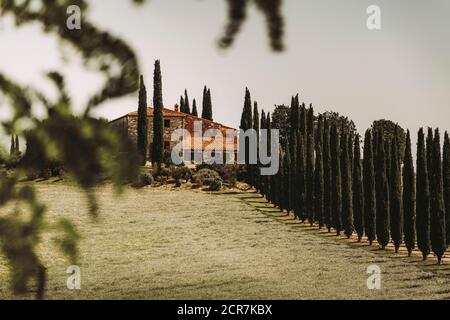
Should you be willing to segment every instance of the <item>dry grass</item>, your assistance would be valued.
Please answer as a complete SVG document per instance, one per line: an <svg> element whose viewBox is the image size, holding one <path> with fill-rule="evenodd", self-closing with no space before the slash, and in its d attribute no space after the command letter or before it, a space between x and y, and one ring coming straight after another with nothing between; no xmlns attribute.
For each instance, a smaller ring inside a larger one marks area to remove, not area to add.
<svg viewBox="0 0 450 320"><path fill-rule="evenodd" d="M391 252L383 253L358 245L350 245L343 241L323 235L276 212L255 195L245 193L232 195L203 193L199 191L168 191L155 189L129 190L120 198L115 198L109 187L98 189L101 205L101 221L93 224L87 216L84 196L75 188L60 184L42 184L37 188L49 206L49 218L54 219L61 215L72 218L84 237L80 244L82 283L80 292L66 289L66 273L67 263L53 248L51 235L45 239L41 250L48 269L47 299L303 299L450 299L450 282L446 276L437 276L435 269L420 265L417 258L395 257ZM368 290L366 268L371 264L380 265L382 272L382 290ZM12 298L8 288L6 267L0 257L0 298Z"/></svg>

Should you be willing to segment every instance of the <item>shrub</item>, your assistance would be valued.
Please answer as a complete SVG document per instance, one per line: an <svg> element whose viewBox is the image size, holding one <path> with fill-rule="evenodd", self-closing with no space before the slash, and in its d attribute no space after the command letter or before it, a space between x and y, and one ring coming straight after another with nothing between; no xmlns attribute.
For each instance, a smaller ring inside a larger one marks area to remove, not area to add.
<svg viewBox="0 0 450 320"><path fill-rule="evenodd" d="M193 177L192 175L191 182L209 186L212 182L213 180L218 179L222 180L220 176L216 171L209 169L200 169Z"/></svg>
<svg viewBox="0 0 450 320"><path fill-rule="evenodd" d="M52 177L52 173L51 169L47 168L43 170L42 171L40 175L40 178L47 180L51 178Z"/></svg>
<svg viewBox="0 0 450 320"><path fill-rule="evenodd" d="M152 185L154 183L154 179L151 173L142 173L139 178L140 182L139 180L141 186L145 186Z"/></svg>
<svg viewBox="0 0 450 320"><path fill-rule="evenodd" d="M212 191L220 191L222 187L222 179L218 178L216 178L212 180L209 185L209 190Z"/></svg>

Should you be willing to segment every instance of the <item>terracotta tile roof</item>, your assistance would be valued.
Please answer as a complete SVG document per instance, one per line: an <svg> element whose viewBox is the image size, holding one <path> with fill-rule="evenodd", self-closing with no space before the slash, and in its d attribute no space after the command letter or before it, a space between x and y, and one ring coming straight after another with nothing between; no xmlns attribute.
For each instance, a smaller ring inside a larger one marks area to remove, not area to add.
<svg viewBox="0 0 450 320"><path fill-rule="evenodd" d="M188 115L184 113L166 108L163 108L163 116L166 117L187 117ZM154 109L152 107L148 107L147 111L147 115L149 116L153 116ZM139 112L135 111L128 114L128 116L137 116Z"/></svg>
<svg viewBox="0 0 450 320"><path fill-rule="evenodd" d="M205 122L213 123L219 125L224 129L228 129L237 130L234 128L232 128L216 122L208 120L188 114L183 113L181 112L166 108L163 108L163 117L177 117L190 118L193 120L197 120ZM147 115L149 116L153 116L154 108L150 107L148 107L147 111ZM128 116L130 116L137 117L138 113L137 111L128 114Z"/></svg>

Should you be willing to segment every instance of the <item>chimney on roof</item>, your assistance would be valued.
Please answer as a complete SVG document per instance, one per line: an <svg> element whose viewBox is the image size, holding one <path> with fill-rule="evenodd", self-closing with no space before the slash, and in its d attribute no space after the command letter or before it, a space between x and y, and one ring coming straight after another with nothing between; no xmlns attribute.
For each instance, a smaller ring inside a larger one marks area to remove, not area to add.
<svg viewBox="0 0 450 320"><path fill-rule="evenodd" d="M179 112L179 105L177 104L175 104L174 109L176 112Z"/></svg>

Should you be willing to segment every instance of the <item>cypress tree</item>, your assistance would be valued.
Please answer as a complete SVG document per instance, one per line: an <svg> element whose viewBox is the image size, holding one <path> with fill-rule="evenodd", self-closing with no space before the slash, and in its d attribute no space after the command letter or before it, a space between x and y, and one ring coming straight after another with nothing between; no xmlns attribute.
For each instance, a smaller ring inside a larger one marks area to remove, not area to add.
<svg viewBox="0 0 450 320"><path fill-rule="evenodd" d="M364 156L363 171L364 179L363 177L364 189L364 229L370 246L375 239L376 233L375 224L376 226L376 199L375 178L374 163L372 141L372 135L371 130L367 130L365 134L364 145Z"/></svg>
<svg viewBox="0 0 450 320"><path fill-rule="evenodd" d="M403 227L404 229L404 237L405 245L408 251L408 256L411 256L412 252L415 247L415 235L416 231L415 227L416 211L416 205L415 201L416 197L415 192L415 180L414 167L412 155L410 131L408 129L406 140L405 153L403 171L403 199L404 221Z"/></svg>
<svg viewBox="0 0 450 320"><path fill-rule="evenodd" d="M323 139L324 143L323 152L323 157L324 179L324 222L329 232L331 231L332 225L332 190L331 161L330 138L330 125L329 121L325 117L324 124L324 132Z"/></svg>
<svg viewBox="0 0 450 320"><path fill-rule="evenodd" d="M283 157L282 188L281 187L282 191L281 198L282 196L282 202L281 207L289 213L290 213L291 209L291 175L290 168L291 170L290 155L290 148L288 142L286 142L285 151L284 157Z"/></svg>
<svg viewBox="0 0 450 320"><path fill-rule="evenodd" d="M319 222L319 228L321 229L324 225L324 191L323 160L322 147L319 142L316 147L316 154L315 177L314 185L315 191L315 202L314 206L315 214Z"/></svg>
<svg viewBox="0 0 450 320"><path fill-rule="evenodd" d="M315 223L314 204L314 139L312 134L309 134L307 138L307 143L306 166L306 204L307 208L308 220L311 226Z"/></svg>
<svg viewBox="0 0 450 320"><path fill-rule="evenodd" d="M303 103L300 110L300 122L299 129L304 140L304 144L306 147L306 141L308 133L306 132L308 131L307 128L308 127L307 122L307 114L308 112L306 108L304 103Z"/></svg>
<svg viewBox="0 0 450 320"><path fill-rule="evenodd" d="M187 114L191 114L190 105L189 97L188 96L187 89L185 89L184 98L184 110L183 112Z"/></svg>
<svg viewBox="0 0 450 320"><path fill-rule="evenodd" d="M290 208L294 213L296 217L298 210L298 190L297 171L298 167L297 166L297 151L298 147L297 140L297 135L294 135L292 139L290 154L290 165L289 169L290 181Z"/></svg>
<svg viewBox="0 0 450 320"><path fill-rule="evenodd" d="M164 128L163 107L162 84L162 80L160 62L159 60L156 60L154 70L154 85L153 100L154 106L153 129L153 143L152 162L157 164L157 170L160 171L163 162L164 156Z"/></svg>
<svg viewBox="0 0 450 320"><path fill-rule="evenodd" d="M267 130L267 147L268 153L271 153L271 142L270 144L271 138L271 128L272 130L271 121L271 117L270 112L268 112L266 118L266 126L265 126ZM266 188L267 198L269 202L273 203L273 188L272 190L273 182L273 176L265 176L266 182Z"/></svg>
<svg viewBox="0 0 450 320"><path fill-rule="evenodd" d="M342 218L344 233L349 239L353 232L353 208L352 185L351 176L350 171L351 171L349 154L348 150L349 136L345 131L345 127L342 127L341 132L341 161L342 169L341 167L342 181Z"/></svg>
<svg viewBox="0 0 450 320"><path fill-rule="evenodd" d="M267 186L266 176L261 176L261 175L259 176L260 182L260 187L262 195L265 197L267 196L267 189L266 184ZM262 110L261 113L260 125L260 129L263 130L267 129L266 126L266 116L264 110Z"/></svg>
<svg viewBox="0 0 450 320"><path fill-rule="evenodd" d="M446 242L448 247L450 244L450 140L448 132L445 132L443 152L443 175L444 197L444 202L446 210Z"/></svg>
<svg viewBox="0 0 450 320"><path fill-rule="evenodd" d="M256 101L254 103L253 115L253 119L252 128L256 131L257 137L257 163L259 163L259 157L258 159L259 151L259 139L260 123L258 105ZM256 165L252 165L252 184L256 189L258 191L260 190L259 183L260 178L259 180L258 164L254 164Z"/></svg>
<svg viewBox="0 0 450 320"><path fill-rule="evenodd" d="M252 110L252 104L250 92L247 87L246 89L244 105L244 106L241 118L240 129L245 131L246 130L251 129L253 125ZM250 150L248 141L245 141L245 142L244 146L239 146L245 149L245 164L248 165L249 163L249 150ZM247 182L250 182L251 178L251 174L248 169L249 168L247 165Z"/></svg>
<svg viewBox="0 0 450 320"><path fill-rule="evenodd" d="M418 133L417 152L417 159L416 198L416 221L417 239L418 249L422 252L423 260L426 260L430 252L430 203L429 182L428 175L427 158L425 144L425 137L423 128L421 128Z"/></svg>
<svg viewBox="0 0 450 320"><path fill-rule="evenodd" d="M398 148L398 135L397 133L391 146L391 156L390 189L390 219L391 233L392 239L394 243L395 248L395 252L398 253L400 246L402 242L403 234L403 213L402 202L401 181L400 164Z"/></svg>
<svg viewBox="0 0 450 320"><path fill-rule="evenodd" d="M306 157L305 146L304 142L305 140L299 132L297 140L298 147L297 150L297 162L296 160L297 168L297 179L298 184L297 195L298 200L297 211L298 209L297 215L303 223L306 219L306 161Z"/></svg>
<svg viewBox="0 0 450 320"><path fill-rule="evenodd" d="M314 136L314 110L312 105L311 103L307 113L307 134L310 135Z"/></svg>
<svg viewBox="0 0 450 320"><path fill-rule="evenodd" d="M387 159L383 138L380 134L377 134L378 145L377 150L377 162L376 179L376 194L377 200L376 207L377 211L376 218L376 229L377 239L382 249L386 249L385 248L389 241L390 236L389 231L389 218L390 214L389 197L389 190L386 173L387 173L386 167Z"/></svg>
<svg viewBox="0 0 450 320"><path fill-rule="evenodd" d="M180 104L179 111L183 113L185 113L185 104L184 97L182 96L180 96Z"/></svg>
<svg viewBox="0 0 450 320"><path fill-rule="evenodd" d="M198 112L197 108L196 99L193 99L193 103L192 114L193 116L198 117Z"/></svg>
<svg viewBox="0 0 450 320"><path fill-rule="evenodd" d="M213 121L212 106L211 92L205 85L203 93L202 110L202 118L205 119L212 121Z"/></svg>
<svg viewBox="0 0 450 320"><path fill-rule="evenodd" d="M446 242L445 217L445 213L443 193L442 159L441 157L440 138L439 129L436 129L434 137L432 154L433 172L429 174L434 177L430 180L434 183L430 184L431 202L430 218L431 246L434 253L438 259L438 264L440 264L447 247Z"/></svg>
<svg viewBox="0 0 450 320"><path fill-rule="evenodd" d="M341 175L340 152L341 151L340 144L340 140L339 131L334 123L331 128L330 138L331 144L332 173L332 212L333 220L332 222L335 229L337 235L340 235L342 228L342 197L341 190L342 186L341 181Z"/></svg>
<svg viewBox="0 0 450 320"><path fill-rule="evenodd" d="M364 201L363 186L361 164L361 159L360 140L358 135L354 142L354 150L353 173L353 200L354 218L354 222L355 230L358 236L358 241L360 242L364 234Z"/></svg>
<svg viewBox="0 0 450 320"><path fill-rule="evenodd" d="M137 147L138 153L140 157L140 161L141 165L145 165L147 160L148 140L148 129L147 106L147 93L146 88L144 82L143 76L141 74L140 80L139 99L138 104L137 139Z"/></svg>

